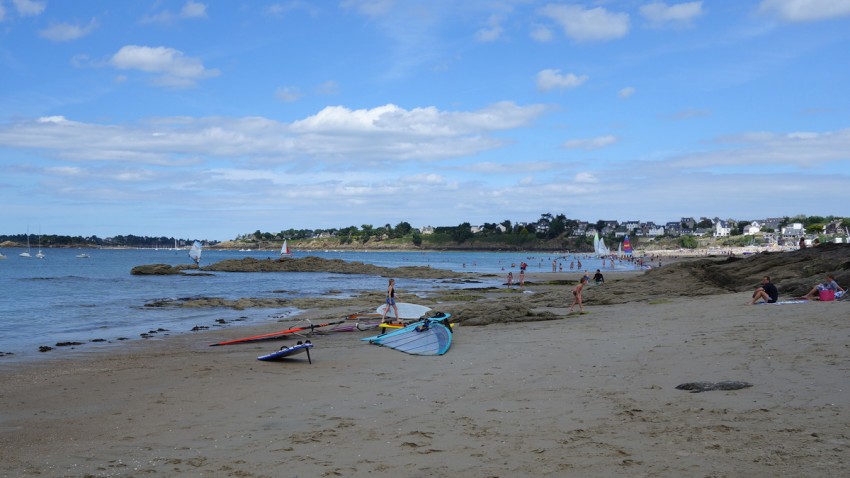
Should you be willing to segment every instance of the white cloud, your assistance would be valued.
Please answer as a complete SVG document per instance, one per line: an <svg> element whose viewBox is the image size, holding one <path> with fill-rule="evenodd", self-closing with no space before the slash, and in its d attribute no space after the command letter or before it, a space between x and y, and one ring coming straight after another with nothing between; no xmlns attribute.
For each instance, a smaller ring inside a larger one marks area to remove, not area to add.
<svg viewBox="0 0 850 478"><path fill-rule="evenodd" d="M539 10L541 14L557 22L563 29L566 35L576 41L599 41L610 40L623 37L629 32L629 15L625 13L613 13L601 7L589 9L577 5L549 4Z"/></svg>
<svg viewBox="0 0 850 478"><path fill-rule="evenodd" d="M335 95L340 93L340 87L337 81L329 80L319 85L316 89L316 94L321 95Z"/></svg>
<svg viewBox="0 0 850 478"><path fill-rule="evenodd" d="M793 132L787 133L755 132L720 138L717 143L730 145L720 150L683 155L670 161L670 165L679 168L707 169L729 166L738 166L749 170L755 164L765 164L773 167L784 166L793 166L803 169L812 169L829 163L850 161L850 129L828 132Z"/></svg>
<svg viewBox="0 0 850 478"><path fill-rule="evenodd" d="M4 21L6 12L4 5L1 2L0 4L0 22Z"/></svg>
<svg viewBox="0 0 850 478"><path fill-rule="evenodd" d="M194 86L200 80L218 76L220 71L213 69L206 69L199 59L187 57L178 50L165 47L152 47L129 45L123 47L110 59L110 63L116 68L124 70L136 70L160 75L153 80L155 84L162 86L182 88Z"/></svg>
<svg viewBox="0 0 850 478"><path fill-rule="evenodd" d="M48 39L52 41L61 42L74 40L85 36L91 33L98 25L96 19L92 19L87 25L78 25L66 23L51 23L46 29L39 31L39 35L44 38Z"/></svg>
<svg viewBox="0 0 850 478"><path fill-rule="evenodd" d="M575 175L574 180L576 183L593 184L600 182L594 174L587 172L580 172Z"/></svg>
<svg viewBox="0 0 850 478"><path fill-rule="evenodd" d="M184 6L180 13L180 18L205 18L207 5L199 2L194 2L189 0Z"/></svg>
<svg viewBox="0 0 850 478"><path fill-rule="evenodd" d="M36 16L41 14L46 8L46 2L30 0L12 0L12 2L20 16Z"/></svg>
<svg viewBox="0 0 850 478"><path fill-rule="evenodd" d="M674 24L677 25L689 25L693 19L703 14L701 1L669 5L663 2L655 2L644 5L640 7L640 13L654 25L658 26Z"/></svg>
<svg viewBox="0 0 850 478"><path fill-rule="evenodd" d="M392 9L395 3L394 0L344 0L340 2L340 6L347 9L353 9L365 15L374 17L384 15Z"/></svg>
<svg viewBox="0 0 850 478"><path fill-rule="evenodd" d="M275 90L275 97L282 101L287 102L294 102L304 96L297 87L280 87Z"/></svg>
<svg viewBox="0 0 850 478"><path fill-rule="evenodd" d="M602 148L616 143L617 139L614 135L607 135L588 139L577 139L566 141L563 145L564 148L569 149L583 149L588 151Z"/></svg>
<svg viewBox="0 0 850 478"><path fill-rule="evenodd" d="M841 17L850 15L850 1L844 0L763 0L759 8L760 12L775 15L784 20L794 22L802 22L822 20Z"/></svg>
<svg viewBox="0 0 850 478"><path fill-rule="evenodd" d="M541 91L549 91L553 89L564 89L577 87L584 83L588 78L586 75L578 76L572 73L562 75L559 69L546 69L538 72L536 80L537 88Z"/></svg>
<svg viewBox="0 0 850 478"><path fill-rule="evenodd" d="M503 29L501 25L501 17L492 14L488 20L488 26L477 31L475 35L476 40L480 42L486 43L495 41L499 39L503 33Z"/></svg>
<svg viewBox="0 0 850 478"><path fill-rule="evenodd" d="M629 86L630 87L625 87L621 89L618 93L619 98L628 98L632 96L636 91L637 90L633 87Z"/></svg>
<svg viewBox="0 0 850 478"><path fill-rule="evenodd" d="M352 110L342 107L327 107L315 115L288 124L259 117L225 118L162 118L135 125L106 125L73 121L61 116L45 117L32 121L0 125L0 147L36 148L53 152L57 157L86 162L96 161L164 165L192 164L203 160L241 158L267 163L290 163L305 159L309 167L349 162L360 165L390 160L408 160L429 161L473 155L502 146L505 140L489 136L491 132L509 130L526 126L546 110L541 106L534 105L522 107L509 103L498 103L477 111L441 111L432 107L407 110L391 105L362 110Z"/></svg>
<svg viewBox="0 0 850 478"><path fill-rule="evenodd" d="M530 37L536 41L542 43L546 43L551 41L554 39L554 35L551 30L547 26L543 25L537 25L532 28L530 33Z"/></svg>
<svg viewBox="0 0 850 478"><path fill-rule="evenodd" d="M203 3L188 0L179 12L174 13L169 10L165 10L151 16L147 16L142 19L143 23L158 23L165 24L172 23L179 20L186 19L206 18L207 16L206 11L207 5Z"/></svg>

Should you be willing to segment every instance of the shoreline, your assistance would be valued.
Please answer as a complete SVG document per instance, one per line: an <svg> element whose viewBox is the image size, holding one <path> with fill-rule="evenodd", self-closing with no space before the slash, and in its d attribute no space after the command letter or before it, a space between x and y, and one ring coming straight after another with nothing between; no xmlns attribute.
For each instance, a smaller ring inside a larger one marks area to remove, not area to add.
<svg viewBox="0 0 850 478"><path fill-rule="evenodd" d="M35 365L13 372L0 370L4 386L0 404L4 411L0 424L0 468L5 476L116 476L234 475L250 477L293 476L519 476L555 474L561 476L633 476L750 475L838 476L850 471L846 460L850 406L845 389L849 375L846 342L850 329L839 303L744 307L748 292L587 307L588 314L565 315L567 303L538 308L559 317L551 320L457 327L453 348L443 357L413 357L358 341L369 332L314 336L313 365L303 357L276 363L258 362L255 357L294 340L215 347L206 344L246 333L244 326L127 345L121 353ZM680 382L740 380L754 384L750 389L693 394L674 389ZM565 299L568 287L541 284L531 294L498 290L494 299L506 307L553 288Z"/></svg>

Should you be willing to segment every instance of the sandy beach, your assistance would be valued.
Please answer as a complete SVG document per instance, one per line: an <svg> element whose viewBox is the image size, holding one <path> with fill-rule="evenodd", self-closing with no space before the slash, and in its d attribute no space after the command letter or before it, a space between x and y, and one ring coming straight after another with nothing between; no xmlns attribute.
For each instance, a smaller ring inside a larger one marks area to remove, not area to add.
<svg viewBox="0 0 850 478"><path fill-rule="evenodd" d="M488 292L480 303L507 310L519 303L539 319L477 326L458 324L450 352L437 358L412 356L359 341L369 331L313 336L312 365L304 355L271 364L255 358L296 340L209 347L215 341L270 331L266 328L241 327L136 342L115 350L21 367L0 367L0 470L3 476L132 477L170 476L299 477L352 476L356 477L681 476L788 476L831 477L850 474L850 302L746 306L750 292L713 293L689 297L648 295L606 305L604 298L619 289L639 287L641 276L587 289L587 314L567 314L570 287L557 281L574 279L575 274L529 274L527 290ZM752 388L691 393L674 388L685 382L743 380ZM429 305L470 317L460 301ZM313 309L308 315L322 318L342 311Z"/></svg>

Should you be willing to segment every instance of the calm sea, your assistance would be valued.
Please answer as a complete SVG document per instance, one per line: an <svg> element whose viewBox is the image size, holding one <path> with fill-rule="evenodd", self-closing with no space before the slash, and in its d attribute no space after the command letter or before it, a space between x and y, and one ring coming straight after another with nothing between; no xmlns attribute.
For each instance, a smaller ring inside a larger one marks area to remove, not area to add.
<svg viewBox="0 0 850 478"><path fill-rule="evenodd" d="M222 320L229 326L235 324L258 324L278 321L282 317L298 317L298 309L250 309L238 311L226 309L147 308L145 304L158 299L196 297L243 298L348 297L367 290L385 290L386 278L372 276L325 273L232 273L216 272L209 276L132 276L129 271L136 265L160 263L175 265L191 263L187 250L101 250L45 249L45 259L19 257L20 249L2 249L5 258L0 263L0 364L36 360L57 352L39 353L39 346L55 347L60 342L77 342L116 346L127 340L139 340L142 334L161 329L154 337L188 332L195 327L218 327ZM436 288L491 286L501 284L507 271L512 270L517 276L521 260L528 263L530 272L550 272L555 255L520 253L469 252L295 252L294 257L313 256L374 264L387 267L410 266L428 266L450 270L498 274L488 282L476 284L453 284L438 280L397 279L398 290L425 297ZM273 251L226 251L204 250L202 265L233 258L254 257L258 258L277 257ZM600 260L582 256L583 268L592 271L601 266ZM563 263L565 271L569 271L569 259ZM75 351L85 351L89 346L80 346ZM84 252L89 258L76 257Z"/></svg>

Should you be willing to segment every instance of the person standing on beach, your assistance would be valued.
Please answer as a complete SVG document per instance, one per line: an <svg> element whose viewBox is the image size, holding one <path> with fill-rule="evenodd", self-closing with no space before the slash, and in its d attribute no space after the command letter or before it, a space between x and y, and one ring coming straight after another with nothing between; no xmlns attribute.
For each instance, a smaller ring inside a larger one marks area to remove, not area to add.
<svg viewBox="0 0 850 478"><path fill-rule="evenodd" d="M507 283L508 287L512 287L513 277L512 271L509 271L507 277Z"/></svg>
<svg viewBox="0 0 850 478"><path fill-rule="evenodd" d="M572 292L574 296L574 301L569 308L569 313L573 312L574 305L578 305L580 309L580 312L583 312L582 291L585 284L588 278L582 277L578 285L574 288Z"/></svg>
<svg viewBox="0 0 850 478"><path fill-rule="evenodd" d="M597 270L593 278L593 279L597 285L605 284L604 283L604 279L603 275L600 270L601 269L597 269Z"/></svg>
<svg viewBox="0 0 850 478"><path fill-rule="evenodd" d="M778 299L778 290L775 285L771 284L769 276L765 276L762 280L762 285L755 290L750 305L755 304L758 300L763 300L767 303L775 303Z"/></svg>
<svg viewBox="0 0 850 478"><path fill-rule="evenodd" d="M519 276L519 284L520 288L523 288L524 284L525 276L525 269L523 268L521 268Z"/></svg>
<svg viewBox="0 0 850 478"><path fill-rule="evenodd" d="M386 303L382 317L381 323L385 323L387 314L391 307L395 313L395 317L396 321L401 322L399 315L397 306L395 302L395 293L394 286L395 282L394 279L389 279L386 296Z"/></svg>

